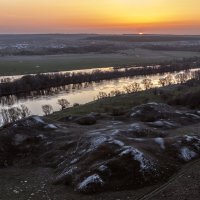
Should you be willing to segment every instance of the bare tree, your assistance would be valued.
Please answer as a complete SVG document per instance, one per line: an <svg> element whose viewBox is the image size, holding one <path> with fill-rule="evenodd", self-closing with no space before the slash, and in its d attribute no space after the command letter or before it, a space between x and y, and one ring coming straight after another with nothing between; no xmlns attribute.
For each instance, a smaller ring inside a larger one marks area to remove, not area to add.
<svg viewBox="0 0 200 200"><path fill-rule="evenodd" d="M10 83L11 82L11 78L4 78L0 80L2 84L3 83Z"/></svg>
<svg viewBox="0 0 200 200"><path fill-rule="evenodd" d="M42 108L43 111L46 116L51 114L53 111L53 107L52 106L47 104L48 105L43 105Z"/></svg>
<svg viewBox="0 0 200 200"><path fill-rule="evenodd" d="M20 107L14 107L6 109L1 109L1 113L2 119L3 124L6 124L14 122L27 117L30 115L30 111L29 110L25 105L21 105Z"/></svg>
<svg viewBox="0 0 200 200"><path fill-rule="evenodd" d="M21 110L21 116L22 118L26 118L26 117L30 116L31 113L27 106L26 106L22 104L20 107L22 108L20 108Z"/></svg>
<svg viewBox="0 0 200 200"><path fill-rule="evenodd" d="M145 90L147 90L151 88L152 88L153 84L151 79L146 78L146 79L143 80L142 83L144 86Z"/></svg>
<svg viewBox="0 0 200 200"><path fill-rule="evenodd" d="M110 96L118 96L122 94L123 93L118 90L114 90L110 92Z"/></svg>
<svg viewBox="0 0 200 200"><path fill-rule="evenodd" d="M125 92L129 94L129 93L136 92L140 91L141 90L140 85L141 84L135 82L130 85L126 86L124 86L124 88Z"/></svg>
<svg viewBox="0 0 200 200"><path fill-rule="evenodd" d="M13 108L8 109L9 119L10 117L10 122L14 122L20 119L21 119L21 109L17 107L13 107Z"/></svg>
<svg viewBox="0 0 200 200"><path fill-rule="evenodd" d="M67 99L58 99L58 103L61 107L61 111L62 110L66 109L69 105L70 104Z"/></svg>
<svg viewBox="0 0 200 200"><path fill-rule="evenodd" d="M167 85L167 83L166 78L160 78L159 80L159 84L163 87Z"/></svg>
<svg viewBox="0 0 200 200"><path fill-rule="evenodd" d="M173 84L173 79L172 75L167 75L169 76L166 76L165 80L166 78L166 84L169 85Z"/></svg>
<svg viewBox="0 0 200 200"><path fill-rule="evenodd" d="M124 86L124 88L125 92L129 94L130 93L132 92L131 87L129 84L128 86Z"/></svg>
<svg viewBox="0 0 200 200"><path fill-rule="evenodd" d="M191 78L199 81L200 79L200 71L198 70L199 71L195 71L191 73Z"/></svg>
<svg viewBox="0 0 200 200"><path fill-rule="evenodd" d="M105 92L99 92L98 96L97 94L97 99L101 99L109 97L107 96L109 95Z"/></svg>
<svg viewBox="0 0 200 200"><path fill-rule="evenodd" d="M188 75L185 73L180 73L175 76L177 83L182 84L186 82L188 78Z"/></svg>
<svg viewBox="0 0 200 200"><path fill-rule="evenodd" d="M8 124L10 121L9 116L8 109L1 109L1 113L2 121L3 124Z"/></svg>
<svg viewBox="0 0 200 200"><path fill-rule="evenodd" d="M135 82L131 84L131 88L132 92L137 92L141 90L140 84Z"/></svg>

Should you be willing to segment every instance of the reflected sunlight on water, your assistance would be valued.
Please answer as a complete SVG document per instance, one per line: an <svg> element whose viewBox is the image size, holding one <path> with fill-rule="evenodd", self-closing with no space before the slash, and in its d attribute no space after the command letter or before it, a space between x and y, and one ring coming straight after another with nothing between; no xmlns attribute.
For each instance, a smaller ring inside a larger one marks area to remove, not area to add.
<svg viewBox="0 0 200 200"><path fill-rule="evenodd" d="M9 97L4 97L0 98L0 109L10 107L19 106L22 104L26 105L30 110L32 114L39 115L43 115L42 109L42 105L49 104L53 106L54 111L58 111L61 107L57 104L58 99L65 98L70 102L70 106L73 106L74 103L83 104L93 101L98 95L100 91L101 92L109 93L114 90L124 91L124 87L129 85L135 82L140 84L140 88L144 89L143 85L140 83L146 78L152 79L153 87L159 87L158 83L160 78L171 74L174 79L176 74L184 72L185 71L179 72L167 73L160 75L159 74L146 76L141 76L129 78L122 78L106 81L87 83L76 85L72 85L64 86L56 88L53 88L39 92L33 92L29 95L17 97L13 95ZM87 71L80 70L78 71L85 72L91 72L95 69L85 70ZM102 70L111 70L114 68L105 68ZM196 71L194 69L189 71Z"/></svg>

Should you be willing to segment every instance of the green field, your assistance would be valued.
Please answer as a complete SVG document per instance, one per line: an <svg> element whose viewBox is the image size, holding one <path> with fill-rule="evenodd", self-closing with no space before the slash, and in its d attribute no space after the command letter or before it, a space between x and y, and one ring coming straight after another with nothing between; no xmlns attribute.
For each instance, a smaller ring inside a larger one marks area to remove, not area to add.
<svg viewBox="0 0 200 200"><path fill-rule="evenodd" d="M95 53L79 54L53 55L41 56L4 56L0 57L0 75L15 75L46 72L60 71L81 69L85 69L98 67L121 66L129 65L134 64L149 64L158 63L164 61L186 58L197 56L200 56L200 53L195 52L173 51L158 51L139 49L129 50L111 54L112 53L106 54Z"/></svg>

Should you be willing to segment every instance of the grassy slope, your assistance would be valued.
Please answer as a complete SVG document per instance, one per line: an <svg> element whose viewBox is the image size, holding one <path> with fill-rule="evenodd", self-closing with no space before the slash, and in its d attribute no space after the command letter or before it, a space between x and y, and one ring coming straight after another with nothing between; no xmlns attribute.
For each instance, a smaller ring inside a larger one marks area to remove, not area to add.
<svg viewBox="0 0 200 200"><path fill-rule="evenodd" d="M114 66L136 64L145 64L156 63L164 61L197 56L200 56L200 53L190 52L185 52L163 51L156 51L140 49L124 51L119 53L111 54L70 54L64 55L42 56L6 56L0 58L0 75L14 75L35 73L44 72L60 71L65 70L81 69L97 67ZM40 66L39 68L35 66Z"/></svg>
<svg viewBox="0 0 200 200"><path fill-rule="evenodd" d="M87 114L93 112L112 112L114 108L115 109L130 109L130 108L140 104L151 102L161 102L166 103L171 100L177 97L179 97L187 93L192 92L198 91L200 89L200 85L195 85L197 86L190 87L186 86L182 86L180 90L180 86L169 86L164 88L160 88L159 91L163 91L161 95L157 94L155 95L154 89L146 91L118 96L99 100L86 104L75 107L70 108L63 111L54 112L51 116L47 116L52 119L58 120L68 115L82 115Z"/></svg>

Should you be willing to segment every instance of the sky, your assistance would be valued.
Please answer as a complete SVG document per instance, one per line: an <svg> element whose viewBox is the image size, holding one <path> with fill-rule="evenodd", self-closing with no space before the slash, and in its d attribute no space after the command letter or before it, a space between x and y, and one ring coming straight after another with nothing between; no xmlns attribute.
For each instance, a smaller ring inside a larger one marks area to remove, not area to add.
<svg viewBox="0 0 200 200"><path fill-rule="evenodd" d="M113 34L130 33L136 34L141 32L148 34L200 34L200 0L0 0L0 33L109 33Z"/></svg>

